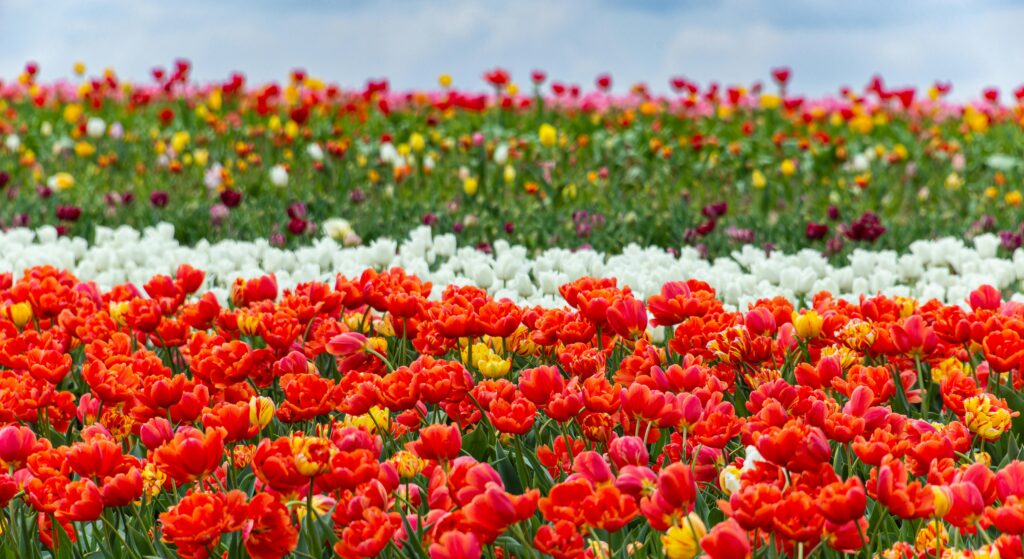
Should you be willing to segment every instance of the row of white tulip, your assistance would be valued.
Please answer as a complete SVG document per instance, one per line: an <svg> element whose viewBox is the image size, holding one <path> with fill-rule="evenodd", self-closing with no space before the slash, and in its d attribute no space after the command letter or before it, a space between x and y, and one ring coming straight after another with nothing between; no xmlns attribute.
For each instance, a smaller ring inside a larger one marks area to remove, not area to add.
<svg viewBox="0 0 1024 559"><path fill-rule="evenodd" d="M759 298L782 295L799 304L821 290L845 297L879 293L961 303L972 289L989 283L1021 300L1020 286L1024 278L1024 249L1008 257L998 255L999 239L993 235L978 236L969 244L954 238L913 242L904 252L856 250L840 265L833 264L814 250L768 254L752 245L711 261L701 258L694 249L683 248L679 257L659 248L628 247L620 254L550 249L531 256L525 248L498 241L491 255L470 247L459 247L454 235L433 235L430 229L422 226L403 241L379 239L364 246L345 247L328 237L294 250L275 248L265 241L225 241L184 246L175 241L173 225L163 223L144 230L98 228L92 245L82 238L58 237L54 228L18 229L0 233L0 271L19 275L28 267L47 264L72 271L78 278L95 281L104 290L125 281L140 285L156 274L171 274L182 262L207 271L206 286L224 300L234 279L274 273L282 290L310 280L331 281L339 273L353 278L368 268L381 269L398 266L433 283L435 297L449 284L476 284L498 297L507 297L523 304L553 306L562 304L557 287L582 276L615 277L643 298L656 292L666 281L695 278L709 282L728 306L740 308Z"/></svg>

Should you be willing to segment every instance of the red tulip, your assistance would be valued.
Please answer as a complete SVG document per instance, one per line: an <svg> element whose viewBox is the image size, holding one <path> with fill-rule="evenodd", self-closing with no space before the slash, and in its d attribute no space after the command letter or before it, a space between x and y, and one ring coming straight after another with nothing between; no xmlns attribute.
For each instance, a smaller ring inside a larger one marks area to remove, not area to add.
<svg viewBox="0 0 1024 559"><path fill-rule="evenodd" d="M731 518L714 526L710 532L700 540L700 546L710 559L749 559L751 555L751 544L747 533Z"/></svg>
<svg viewBox="0 0 1024 559"><path fill-rule="evenodd" d="M788 82L791 76L791 72L790 68L786 67L779 67L772 70L772 76L775 81L781 86L785 86Z"/></svg>
<svg viewBox="0 0 1024 559"><path fill-rule="evenodd" d="M421 429L419 439L410 444L410 450L422 458L446 462L450 461L458 457L461 451L462 439L461 432L457 426L434 424Z"/></svg>

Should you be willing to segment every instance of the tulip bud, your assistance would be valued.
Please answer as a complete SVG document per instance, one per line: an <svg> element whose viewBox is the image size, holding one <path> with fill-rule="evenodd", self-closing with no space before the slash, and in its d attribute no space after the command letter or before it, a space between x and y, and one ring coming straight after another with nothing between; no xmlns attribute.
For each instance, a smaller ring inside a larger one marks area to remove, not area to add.
<svg viewBox="0 0 1024 559"><path fill-rule="evenodd" d="M19 329L24 327L33 318L33 314L31 306L28 302L22 302L18 303L12 304L6 309L11 320Z"/></svg>
<svg viewBox="0 0 1024 559"><path fill-rule="evenodd" d="M483 376L487 378L500 378L506 376L509 372L511 368L511 361L500 356L492 352L488 352L485 356L476 362L477 367Z"/></svg>
<svg viewBox="0 0 1024 559"><path fill-rule="evenodd" d="M802 314L798 314L794 312L793 317L794 328L799 336L804 339L813 339L820 335L824 320L815 310L810 310Z"/></svg>
<svg viewBox="0 0 1024 559"><path fill-rule="evenodd" d="M258 315L251 313L243 313L238 316L237 322L239 330L241 333L247 336L254 336L259 331L260 323L260 319Z"/></svg>
<svg viewBox="0 0 1024 559"><path fill-rule="evenodd" d="M627 465L642 466L647 466L649 461L649 454L646 446L642 440L638 437L632 436L623 436L615 438L609 445L608 451L609 457L616 467L620 469Z"/></svg>
<svg viewBox="0 0 1024 559"><path fill-rule="evenodd" d="M249 400L250 420L251 424L259 426L260 430L266 427L272 420L275 412L275 404L271 398L263 396L254 396Z"/></svg>
<svg viewBox="0 0 1024 559"><path fill-rule="evenodd" d="M933 495L934 508L933 517L941 519L952 509L952 496L948 486L929 485Z"/></svg>
<svg viewBox="0 0 1024 559"><path fill-rule="evenodd" d="M155 417L140 426L139 435L141 441L146 448L152 450L157 448L174 437L173 427L169 421L162 417Z"/></svg>
<svg viewBox="0 0 1024 559"><path fill-rule="evenodd" d="M391 461L393 462L399 475L403 479L409 479L419 474L426 465L426 461L417 456L412 452L403 450L396 453Z"/></svg>
<svg viewBox="0 0 1024 559"><path fill-rule="evenodd" d="M345 332L330 339L326 345L327 352L333 355L345 356L354 354L364 349L368 344L368 339L362 334L355 332Z"/></svg>
<svg viewBox="0 0 1024 559"><path fill-rule="evenodd" d="M17 425L8 425L0 430L0 463L20 467L24 462L32 453L37 440L35 433L28 427Z"/></svg>
<svg viewBox="0 0 1024 559"><path fill-rule="evenodd" d="M82 395L78 404L76 414L79 421L84 425L89 425L97 420L100 412L100 400L95 398L90 392Z"/></svg>
<svg viewBox="0 0 1024 559"><path fill-rule="evenodd" d="M736 465L729 465L722 469L719 475L719 485L722 491L728 496L740 489L741 485L740 479L741 471Z"/></svg>

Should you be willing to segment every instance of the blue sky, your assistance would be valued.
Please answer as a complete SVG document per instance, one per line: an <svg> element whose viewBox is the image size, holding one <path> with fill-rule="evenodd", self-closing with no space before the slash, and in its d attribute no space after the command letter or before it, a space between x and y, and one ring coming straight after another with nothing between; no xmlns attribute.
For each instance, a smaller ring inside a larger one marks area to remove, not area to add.
<svg viewBox="0 0 1024 559"><path fill-rule="evenodd" d="M14 78L28 58L40 62L44 77L67 76L74 60L83 60L93 72L110 65L125 77L144 78L153 65L168 65L177 55L190 58L200 79L224 78L231 70L242 70L253 80L281 79L295 66L306 67L313 75L348 86L362 85L367 78L388 77L396 87L431 87L441 71L453 75L457 85L481 88L480 73L497 65L508 68L518 82L527 83L529 71L537 67L562 80L589 85L598 73L612 72L618 92L641 79L663 91L670 76L681 75L703 82L747 83L768 79L771 67L786 64L794 69L792 90L810 94L830 93L842 85L862 86L877 71L892 85L929 85L934 79L953 80L956 98L974 98L987 85L1000 86L1005 97L1024 80L1024 40L1019 40L1024 3L1004 1L900 0L882 2L782 0L667 1L585 0L488 2L479 0L304 2L253 0L146 2L135 0L0 0L0 78Z"/></svg>

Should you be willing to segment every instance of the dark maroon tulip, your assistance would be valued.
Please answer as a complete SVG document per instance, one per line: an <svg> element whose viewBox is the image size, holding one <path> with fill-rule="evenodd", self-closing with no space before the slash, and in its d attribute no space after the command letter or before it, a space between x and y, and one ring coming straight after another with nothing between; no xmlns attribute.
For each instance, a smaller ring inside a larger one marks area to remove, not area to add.
<svg viewBox="0 0 1024 559"><path fill-rule="evenodd" d="M824 224L811 222L806 225L805 234L808 239L813 240L818 240L823 238L829 233L829 227Z"/></svg>
<svg viewBox="0 0 1024 559"><path fill-rule="evenodd" d="M82 211L79 207L68 205L58 205L56 208L55 213L58 220L72 222L76 221L81 217Z"/></svg>
<svg viewBox="0 0 1024 559"><path fill-rule="evenodd" d="M850 224L845 230L845 235L850 239L856 241L865 241L872 242L878 239L881 235L885 233L886 229L881 223L877 215L872 212L865 212Z"/></svg>
<svg viewBox="0 0 1024 559"><path fill-rule="evenodd" d="M299 235L305 232L307 228L307 223L305 220L297 218L293 218L289 221L288 228L289 232L295 235Z"/></svg>
<svg viewBox="0 0 1024 559"><path fill-rule="evenodd" d="M705 222L698 225L696 229L696 233L701 236L704 236L709 234L715 230L717 224L714 219L710 219Z"/></svg>
<svg viewBox="0 0 1024 559"><path fill-rule="evenodd" d="M728 203L724 201L717 203L706 205L702 210L702 214L709 219L713 220L726 214L728 210Z"/></svg>
<svg viewBox="0 0 1024 559"><path fill-rule="evenodd" d="M225 189L220 195L221 202L228 208L235 208L242 202L242 195L239 191L231 189Z"/></svg>
<svg viewBox="0 0 1024 559"><path fill-rule="evenodd" d="M164 208L168 204L169 200L169 194L164 191L153 191L150 196L150 201L151 205L157 208Z"/></svg>

